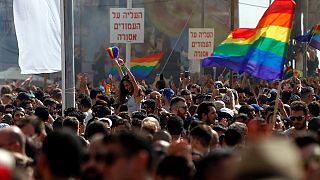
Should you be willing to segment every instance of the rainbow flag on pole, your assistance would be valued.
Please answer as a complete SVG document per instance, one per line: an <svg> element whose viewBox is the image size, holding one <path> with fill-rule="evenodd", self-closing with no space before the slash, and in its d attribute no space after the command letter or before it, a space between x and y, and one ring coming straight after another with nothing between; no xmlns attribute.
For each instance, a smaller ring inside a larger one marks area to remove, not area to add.
<svg viewBox="0 0 320 180"><path fill-rule="evenodd" d="M164 52L160 52L160 53L142 57L140 58L135 58L131 59L131 63L130 61L131 66L130 70L137 80L142 80L146 79L158 64L163 56L164 54ZM118 77L119 79L119 76L116 68L114 67L111 72L111 74ZM122 70L124 72L125 72L123 68Z"/></svg>
<svg viewBox="0 0 320 180"><path fill-rule="evenodd" d="M130 69L133 75L139 80L143 80L147 78L153 70L156 67L163 56L165 54L162 52L160 53L151 55L140 58L137 58L131 59L131 67Z"/></svg>
<svg viewBox="0 0 320 180"><path fill-rule="evenodd" d="M284 63L291 31L295 9L295 3L291 0L275 0L272 4L266 11L256 27L257 28L240 28L230 33L227 39L218 46L214 52L213 56L203 59L203 66L206 67L211 66L211 64L219 64L229 68L240 74L246 72L258 78L268 80L280 79L283 73Z"/></svg>
<svg viewBox="0 0 320 180"><path fill-rule="evenodd" d="M293 68L292 70L292 66L287 67L284 71L283 75L283 79L288 79L292 77L293 77L294 73Z"/></svg>
<svg viewBox="0 0 320 180"><path fill-rule="evenodd" d="M316 25L310 30L308 32L301 36L299 36L295 38L297 41L306 42L312 47L316 48L316 49L320 50L320 24Z"/></svg>

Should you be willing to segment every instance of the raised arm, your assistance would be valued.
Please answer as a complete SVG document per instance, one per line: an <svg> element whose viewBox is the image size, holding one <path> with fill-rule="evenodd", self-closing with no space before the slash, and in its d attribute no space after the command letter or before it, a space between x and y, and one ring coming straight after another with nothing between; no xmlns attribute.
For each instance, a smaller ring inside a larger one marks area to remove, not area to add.
<svg viewBox="0 0 320 180"><path fill-rule="evenodd" d="M121 80L124 76L124 73L123 73L121 68L117 60L116 59L112 59L112 61L116 68L119 74Z"/></svg>
<svg viewBox="0 0 320 180"><path fill-rule="evenodd" d="M122 66L122 68L123 66L126 72L129 77L130 80L132 84L134 89L134 93L132 93L136 96L138 95L140 90L142 90L139 87L137 82L135 78L131 72L125 64L123 60L122 59L118 59L118 64Z"/></svg>

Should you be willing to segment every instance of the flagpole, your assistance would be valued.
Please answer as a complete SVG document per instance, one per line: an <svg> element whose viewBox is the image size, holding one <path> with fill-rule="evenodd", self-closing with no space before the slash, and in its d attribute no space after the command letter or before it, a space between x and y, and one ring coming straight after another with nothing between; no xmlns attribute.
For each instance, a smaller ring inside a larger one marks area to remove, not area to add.
<svg viewBox="0 0 320 180"><path fill-rule="evenodd" d="M234 31L235 26L234 23L235 19L234 21L235 17L235 0L231 0L230 16L230 30L231 32ZM230 69L229 85L230 87L228 88L232 88L233 86L233 71L231 70Z"/></svg>
<svg viewBox="0 0 320 180"><path fill-rule="evenodd" d="M310 42L308 43L306 43L305 46L305 50L303 65L303 77L307 77L307 62L308 58L307 54L308 46ZM306 26L306 29L308 29L309 13L309 5L308 0L306 2L306 24L305 22ZM311 36L310 40L311 42L311 38L312 38ZM313 34L310 35L313 36Z"/></svg>
<svg viewBox="0 0 320 180"><path fill-rule="evenodd" d="M126 46L126 65L130 70L131 64L131 43L128 43L127 41ZM130 9L132 8L132 0L127 0L127 8Z"/></svg>
<svg viewBox="0 0 320 180"><path fill-rule="evenodd" d="M62 37L61 41L62 75L62 95L63 101L62 108L63 110L70 107L75 107L75 86L74 63L74 28L73 5L73 0L62 0L60 1L61 5L61 26L62 32L61 30Z"/></svg>

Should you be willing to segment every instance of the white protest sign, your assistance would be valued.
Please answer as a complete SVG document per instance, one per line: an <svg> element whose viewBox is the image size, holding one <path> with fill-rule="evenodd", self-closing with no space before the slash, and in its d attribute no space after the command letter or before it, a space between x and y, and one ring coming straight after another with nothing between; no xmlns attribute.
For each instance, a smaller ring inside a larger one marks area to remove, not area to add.
<svg viewBox="0 0 320 180"><path fill-rule="evenodd" d="M189 40L188 58L191 59L202 59L206 57L210 56L213 51L214 45L214 29L210 28L189 28Z"/></svg>
<svg viewBox="0 0 320 180"><path fill-rule="evenodd" d="M110 8L110 42L113 43L143 43L144 41L144 8Z"/></svg>

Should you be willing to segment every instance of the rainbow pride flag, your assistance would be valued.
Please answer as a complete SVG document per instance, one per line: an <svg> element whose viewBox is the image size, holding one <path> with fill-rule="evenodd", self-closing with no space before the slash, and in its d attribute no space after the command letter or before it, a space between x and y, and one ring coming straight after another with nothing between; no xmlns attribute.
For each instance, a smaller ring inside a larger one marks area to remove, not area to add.
<svg viewBox="0 0 320 180"><path fill-rule="evenodd" d="M163 56L164 54L164 52L160 52L160 53L142 57L140 58L135 58L131 59L131 63L130 61L131 66L130 70L137 80L143 80L147 78L158 64ZM116 76L119 77L118 73L115 67L112 70L111 74ZM124 72L124 68L122 71Z"/></svg>
<svg viewBox="0 0 320 180"><path fill-rule="evenodd" d="M258 78L268 80L280 79L282 77L285 58L288 46L295 9L295 3L291 0L275 0L272 4L266 11L256 27L257 28L240 28L230 33L226 40L221 43L215 50L213 56L205 58L203 61L203 66L208 68L212 64L219 64L229 68L240 74L246 72Z"/></svg>
<svg viewBox="0 0 320 180"><path fill-rule="evenodd" d="M292 67L293 66L290 66L286 68L283 73L283 79L288 79L292 77L293 77L294 73Z"/></svg>
<svg viewBox="0 0 320 180"><path fill-rule="evenodd" d="M295 38L297 41L306 42L312 47L316 48L316 49L320 50L320 24L316 25L310 30L308 32L301 36L299 36Z"/></svg>
<svg viewBox="0 0 320 180"><path fill-rule="evenodd" d="M140 58L135 58L131 59L131 67L130 69L132 73L138 80L142 80L146 79L158 64L164 54L163 52L160 53L151 55Z"/></svg>

